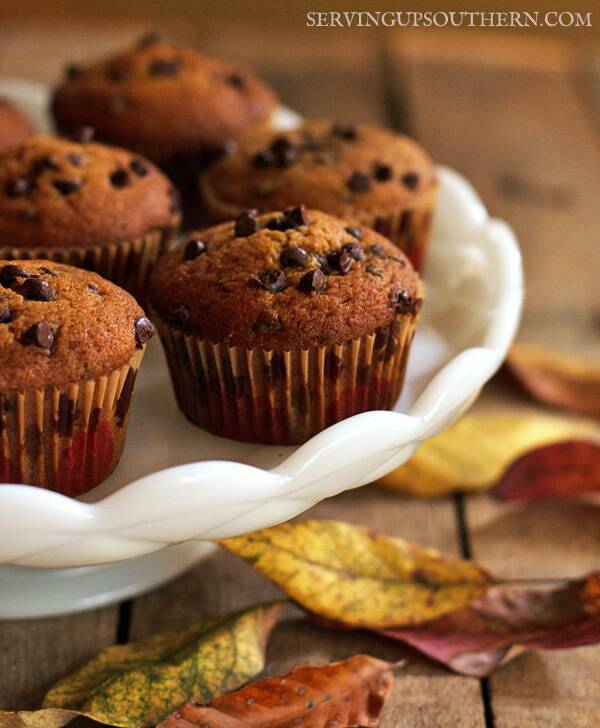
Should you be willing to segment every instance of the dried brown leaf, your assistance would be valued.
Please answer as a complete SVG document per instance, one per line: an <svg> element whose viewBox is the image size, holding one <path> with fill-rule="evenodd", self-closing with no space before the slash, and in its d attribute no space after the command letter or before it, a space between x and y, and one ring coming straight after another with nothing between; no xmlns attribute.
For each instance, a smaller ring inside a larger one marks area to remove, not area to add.
<svg viewBox="0 0 600 728"><path fill-rule="evenodd" d="M322 666L297 667L287 675L273 677L250 685L238 691L217 698L205 706L187 703L157 728L273 728L323 728L327 726L376 728L381 712L393 682L392 670L395 665L364 655L357 655L345 661Z"/></svg>
<svg viewBox="0 0 600 728"><path fill-rule="evenodd" d="M517 379L534 397L540 401L588 416L600 417L600 364L550 351L540 347L524 344L517 344L512 347L507 359L508 366Z"/></svg>

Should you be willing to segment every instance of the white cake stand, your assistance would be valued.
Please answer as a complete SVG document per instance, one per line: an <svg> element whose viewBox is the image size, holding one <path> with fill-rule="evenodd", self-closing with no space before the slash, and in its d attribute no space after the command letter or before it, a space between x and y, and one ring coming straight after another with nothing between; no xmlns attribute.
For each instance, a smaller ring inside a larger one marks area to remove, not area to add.
<svg viewBox="0 0 600 728"><path fill-rule="evenodd" d="M424 440L442 431L474 401L483 385L499 367L514 336L519 320L523 297L521 257L513 233L506 224L490 218L470 185L454 171L439 167L440 197L435 217L425 279L427 294L422 319L410 358L403 397L393 412L376 411L360 414L332 426L299 448L250 445L213 436L187 422L176 406L159 341L151 342L136 385L127 444L121 463L109 480L77 501L38 487L0 483L0 619L22 618L71 612L100 606L145 592L186 570L214 548L210 541L274 525L292 518L326 497L373 481L405 462ZM44 125L45 89L19 81L0 85L0 94L10 94ZM283 111L283 120L294 120L294 115Z"/></svg>

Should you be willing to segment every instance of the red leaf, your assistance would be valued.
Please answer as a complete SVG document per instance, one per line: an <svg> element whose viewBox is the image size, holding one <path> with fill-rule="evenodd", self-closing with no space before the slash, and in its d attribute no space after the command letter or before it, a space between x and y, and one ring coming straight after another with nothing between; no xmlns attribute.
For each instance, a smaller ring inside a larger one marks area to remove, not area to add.
<svg viewBox="0 0 600 728"><path fill-rule="evenodd" d="M600 572L594 572L585 578L551 589L496 586L466 608L418 627L381 631L384 635L408 643L423 653L458 672L478 677L486 676L506 657L511 647L516 646L558 649L600 643Z"/></svg>
<svg viewBox="0 0 600 728"><path fill-rule="evenodd" d="M514 375L530 394L540 401L586 415L600 417L600 366L592 362L564 355L535 346L524 344L516 344L511 348L507 360L508 366Z"/></svg>
<svg viewBox="0 0 600 728"><path fill-rule="evenodd" d="M600 490L600 445L591 442L579 441L568 441L543 446L526 453L512 463L504 473L494 490L496 496L503 500L532 500L547 497L566 497Z"/></svg>
<svg viewBox="0 0 600 728"><path fill-rule="evenodd" d="M238 691L217 698L204 707L189 702L157 728L276 728L323 728L327 726L376 728L380 714L393 682L392 670L395 665L364 655L357 655L345 661L322 666L296 668L286 675L273 677L250 685Z"/></svg>

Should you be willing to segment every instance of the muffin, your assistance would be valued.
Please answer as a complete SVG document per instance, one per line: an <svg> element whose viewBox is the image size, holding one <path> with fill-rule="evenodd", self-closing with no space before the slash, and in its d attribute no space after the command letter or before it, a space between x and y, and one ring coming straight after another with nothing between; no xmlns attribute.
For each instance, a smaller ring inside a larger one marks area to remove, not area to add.
<svg viewBox="0 0 600 728"><path fill-rule="evenodd" d="M194 235L160 259L152 275L148 291L153 319L163 342L178 402L185 415L193 422L218 435L260 443L299 444L335 422L366 410L391 408L399 396L422 297L421 281L407 258L391 242L375 232L302 206L257 217L253 212L244 212L235 220Z"/></svg>
<svg viewBox="0 0 600 728"><path fill-rule="evenodd" d="M370 227L387 237L408 255L417 270L422 268L437 189L435 170L431 160L419 145L407 137L377 127L364 125L342 125L323 120L310 120L293 130L284 133L268 131L246 135L235 152L215 164L200 180L201 193L209 218L213 223L231 219L245 209L256 209L260 212L303 204L346 219L350 224Z"/></svg>
<svg viewBox="0 0 600 728"><path fill-rule="evenodd" d="M33 136L0 158L0 258L47 258L95 271L137 295L142 293L151 264L177 234L180 218L177 194L170 182L155 166L139 156L124 150L91 143L83 131L80 143L48 136Z"/></svg>
<svg viewBox="0 0 600 728"><path fill-rule="evenodd" d="M94 127L99 139L136 151L154 161L178 181L192 179L194 188L197 169L225 151L233 138L246 129L268 126L277 102L273 93L250 72L236 65L206 56L192 49L163 42L154 33L141 38L136 46L117 55L84 67L69 65L66 69L66 78L54 92L52 108L58 129L68 133L83 125Z"/></svg>
<svg viewBox="0 0 600 728"><path fill-rule="evenodd" d="M74 497L101 483L116 466L124 446L128 416L136 375L148 340L155 330L132 296L94 273L46 260L0 261L0 482L33 484Z"/></svg>
<svg viewBox="0 0 600 728"><path fill-rule="evenodd" d="M7 99L0 97L0 154L15 146L33 134L33 130L28 118Z"/></svg>

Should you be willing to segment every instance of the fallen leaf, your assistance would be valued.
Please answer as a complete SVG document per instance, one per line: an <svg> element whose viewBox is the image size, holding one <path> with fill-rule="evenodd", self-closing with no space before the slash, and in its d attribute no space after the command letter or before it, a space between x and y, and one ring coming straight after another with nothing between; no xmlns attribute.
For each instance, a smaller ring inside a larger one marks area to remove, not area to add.
<svg viewBox="0 0 600 728"><path fill-rule="evenodd" d="M222 545L243 558L257 570L280 586L290 597L307 610L348 625L374 628L413 624L427 621L466 605L474 598L483 594L494 582L491 576L477 565L405 542L401 539L386 537L347 523L323 520L311 520L298 523L289 523L222 541Z"/></svg>
<svg viewBox="0 0 600 728"><path fill-rule="evenodd" d="M9 712L0 710L0 728L62 728L81 714L76 711L71 711L51 708L34 711L21 711Z"/></svg>
<svg viewBox="0 0 600 728"><path fill-rule="evenodd" d="M465 417L439 435L425 442L408 462L377 482L387 488L419 496L439 496L458 491L479 491L492 487L515 458L536 447L563 440L582 439L600 440L600 428L594 423L544 415L502 413L498 414L476 414Z"/></svg>
<svg viewBox="0 0 600 728"><path fill-rule="evenodd" d="M15 728L54 728L65 724L56 721L71 710L70 718L81 714L100 722L125 728L141 728L155 725L192 696L206 703L225 691L234 690L258 674L264 668L264 650L267 638L281 610L281 604L275 603L252 608L214 619L203 620L181 630L154 635L139 642L113 646L106 649L77 672L55 685L46 696L42 710L29 713L12 713L20 722L14 722ZM34 722L38 717L49 722Z"/></svg>
<svg viewBox="0 0 600 728"><path fill-rule="evenodd" d="M415 627L381 631L385 635L409 644L423 653L458 672L477 677L483 677L523 648L559 649L600 643L600 572L595 572L580 580L572 581L551 589L517 587L506 585L495 586L484 595L465 608L427 624Z"/></svg>
<svg viewBox="0 0 600 728"><path fill-rule="evenodd" d="M511 349L507 358L507 363L512 373L531 395L540 401L589 416L600 417L600 365L586 360L561 354L536 346L525 344L516 344Z"/></svg>
<svg viewBox="0 0 600 728"><path fill-rule="evenodd" d="M286 675L274 677L252 684L236 692L219 697L206 706L188 703L157 728L291 728L297 726L308 728L322 728L326 726L354 727L377 727L383 706L393 684L392 670L396 665L364 655L357 655L347 660L322 666L296 668Z"/></svg>
<svg viewBox="0 0 600 728"><path fill-rule="evenodd" d="M579 441L568 441L537 448L523 455L512 463L501 478L494 490L495 495L503 500L522 500L526 501L550 497L568 497L600 490L600 445L591 442Z"/></svg>

